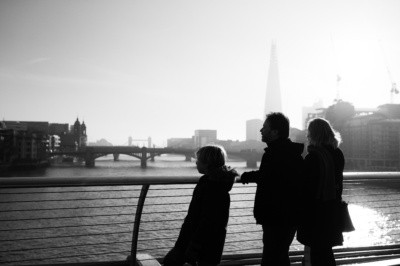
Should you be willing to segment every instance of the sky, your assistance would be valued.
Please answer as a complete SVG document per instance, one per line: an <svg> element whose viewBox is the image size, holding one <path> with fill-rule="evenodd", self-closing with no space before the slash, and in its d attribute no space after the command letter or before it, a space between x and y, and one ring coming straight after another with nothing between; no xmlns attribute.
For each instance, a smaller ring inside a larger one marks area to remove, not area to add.
<svg viewBox="0 0 400 266"><path fill-rule="evenodd" d="M264 119L263 113L272 41L276 42L283 111L290 119L292 127L303 129L302 109L322 100L324 107L332 105L336 97L352 103L356 108L374 108L385 103L398 103L398 95L391 96L390 91L392 82L400 82L400 0L282 0L278 1L262 0L212 0L192 1L160 0L0 0L0 120L41 121L73 124L77 118L87 126L88 141L93 142L103 138L116 145L126 145L130 136L134 139L146 139L150 136L155 146L166 146L168 138L191 138L197 129L215 129L220 140L245 140L246 119Z"/></svg>

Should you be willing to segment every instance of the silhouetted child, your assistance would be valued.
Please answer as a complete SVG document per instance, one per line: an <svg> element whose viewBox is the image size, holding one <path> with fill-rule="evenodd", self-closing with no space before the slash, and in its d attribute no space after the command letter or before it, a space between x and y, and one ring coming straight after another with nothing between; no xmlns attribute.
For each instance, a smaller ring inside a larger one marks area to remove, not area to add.
<svg viewBox="0 0 400 266"><path fill-rule="evenodd" d="M223 147L215 145L208 145L199 149L196 153L197 161L196 163L198 171L203 175L199 180L193 192L187 215L181 228L179 236L174 246L165 257L163 264L166 266L178 266L187 263L200 266L211 265L217 265L220 263L226 236L226 229L229 217L230 199L229 193L238 175L236 171L225 165L227 157L226 152Z"/></svg>

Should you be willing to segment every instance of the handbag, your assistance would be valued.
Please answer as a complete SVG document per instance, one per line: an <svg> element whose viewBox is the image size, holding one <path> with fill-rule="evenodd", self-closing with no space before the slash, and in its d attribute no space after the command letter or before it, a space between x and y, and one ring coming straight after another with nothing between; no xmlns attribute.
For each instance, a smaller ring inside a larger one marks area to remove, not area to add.
<svg viewBox="0 0 400 266"><path fill-rule="evenodd" d="M342 232L351 232L355 230L355 228L352 222L348 208L348 203L344 201L340 201L339 210L340 227Z"/></svg>

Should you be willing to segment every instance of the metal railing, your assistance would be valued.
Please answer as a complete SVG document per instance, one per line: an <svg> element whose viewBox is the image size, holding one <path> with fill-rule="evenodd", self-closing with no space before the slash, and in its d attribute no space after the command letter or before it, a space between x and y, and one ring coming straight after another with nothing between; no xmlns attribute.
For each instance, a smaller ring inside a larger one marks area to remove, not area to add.
<svg viewBox="0 0 400 266"><path fill-rule="evenodd" d="M149 254L161 262L163 257L174 244L187 209L197 177L184 176L178 177L169 177L112 177L90 178L69 177L63 178L0 178L0 264L8 265L59 264L67 263L108 262L113 261L127 264L126 257L136 258L138 253ZM386 258L400 257L400 173L345 173L343 198L348 202L356 231L345 235L345 246L334 250L338 264L342 264ZM236 184L231 192L231 203L230 218L222 265L252 265L260 262L262 247L262 233L261 226L255 224L252 213L255 185ZM295 240L291 247L291 258L294 264L300 263L303 253L303 246Z"/></svg>

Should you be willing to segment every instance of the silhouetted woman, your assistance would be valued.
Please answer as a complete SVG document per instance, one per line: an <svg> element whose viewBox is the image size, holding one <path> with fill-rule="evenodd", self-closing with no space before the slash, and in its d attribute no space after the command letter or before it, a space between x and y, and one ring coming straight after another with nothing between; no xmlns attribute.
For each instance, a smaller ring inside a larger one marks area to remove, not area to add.
<svg viewBox="0 0 400 266"><path fill-rule="evenodd" d="M297 240L301 243L310 247L310 256L312 266L332 266L336 265L332 248L343 244L343 236L338 223L338 204L341 200L343 185L343 172L345 162L343 152L339 149L340 135L334 131L327 120L320 118L311 120L308 126L308 136L309 145L307 148L308 153L305 158L305 188L306 196L304 214L297 232Z"/></svg>

